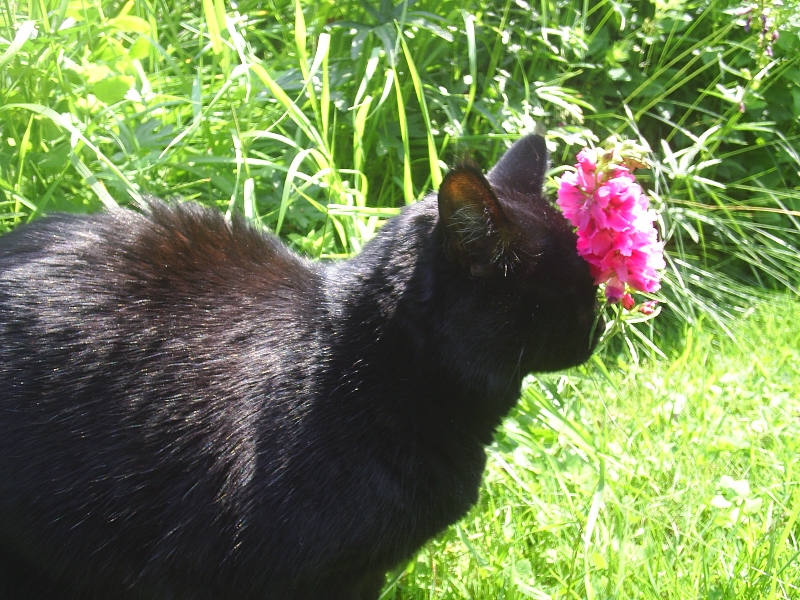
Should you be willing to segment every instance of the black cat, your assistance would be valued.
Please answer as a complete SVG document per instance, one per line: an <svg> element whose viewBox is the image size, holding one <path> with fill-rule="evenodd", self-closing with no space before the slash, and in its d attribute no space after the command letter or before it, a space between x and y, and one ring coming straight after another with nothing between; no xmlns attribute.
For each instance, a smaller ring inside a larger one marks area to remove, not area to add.
<svg viewBox="0 0 800 600"><path fill-rule="evenodd" d="M586 361L594 345L596 290L568 222L541 195L547 160L543 138L531 135L517 142L487 176L468 164L448 172L439 191L390 220L357 258L339 263L314 264L235 217L230 224L217 213L191 204L169 205L153 200L143 213L119 210L93 216L55 216L18 229L0 240L0 597L4 600L307 600L375 600L388 570L410 558L424 542L461 517L476 500L485 462L484 447L518 396L522 379L528 372L560 369Z"/></svg>

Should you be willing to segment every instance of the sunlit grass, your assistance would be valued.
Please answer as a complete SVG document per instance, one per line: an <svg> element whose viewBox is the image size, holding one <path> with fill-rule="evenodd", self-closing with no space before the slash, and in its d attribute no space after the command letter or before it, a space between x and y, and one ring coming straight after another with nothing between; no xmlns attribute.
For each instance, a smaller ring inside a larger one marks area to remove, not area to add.
<svg viewBox="0 0 800 600"><path fill-rule="evenodd" d="M743 317L734 332L736 340L698 328L688 331L685 345L669 351L670 359L642 359L639 365L607 358L607 370L596 363L569 375L544 377L532 382L513 418L507 421L493 450L480 502L466 519L426 547L386 593L385 598L597 598L681 600L688 598L740 599L761 598L790 599L800 597L800 469L797 458L800 447L800 332L794 325L800 317L798 302L778 299Z"/></svg>

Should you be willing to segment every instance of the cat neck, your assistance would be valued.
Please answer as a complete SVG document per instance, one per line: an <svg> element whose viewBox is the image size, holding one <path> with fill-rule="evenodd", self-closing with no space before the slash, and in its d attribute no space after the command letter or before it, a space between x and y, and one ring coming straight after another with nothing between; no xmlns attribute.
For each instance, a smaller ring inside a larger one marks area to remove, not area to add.
<svg viewBox="0 0 800 600"><path fill-rule="evenodd" d="M435 197L431 197L406 208L399 217L389 221L379 235L364 247L363 252L351 260L326 266L323 277L327 311L330 317L331 355L337 363L328 365L340 373L351 373L351 384L398 400L402 409L427 411L459 424L487 444L505 412L512 407L519 395L521 376L515 367L517 356L511 359L501 340L491 343L492 331L482 331L485 341L460 339L463 323L453 323L453 303L479 303L480 290L445 257Z"/></svg>

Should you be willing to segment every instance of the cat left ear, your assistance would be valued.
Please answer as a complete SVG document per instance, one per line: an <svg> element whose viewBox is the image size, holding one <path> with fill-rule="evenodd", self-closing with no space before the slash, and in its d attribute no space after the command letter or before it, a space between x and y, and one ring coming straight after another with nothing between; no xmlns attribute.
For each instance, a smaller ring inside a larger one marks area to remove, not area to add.
<svg viewBox="0 0 800 600"><path fill-rule="evenodd" d="M450 258L457 261L473 275L478 277L488 275L503 256L510 234L509 224L491 185L478 168L468 164L453 169L445 176L438 193L438 204L440 219L444 230L446 250Z"/></svg>
<svg viewBox="0 0 800 600"><path fill-rule="evenodd" d="M535 134L531 134L515 142L501 158L491 170L487 176L492 185L505 189L514 189L526 194L541 194L548 166L548 152L544 138Z"/></svg>

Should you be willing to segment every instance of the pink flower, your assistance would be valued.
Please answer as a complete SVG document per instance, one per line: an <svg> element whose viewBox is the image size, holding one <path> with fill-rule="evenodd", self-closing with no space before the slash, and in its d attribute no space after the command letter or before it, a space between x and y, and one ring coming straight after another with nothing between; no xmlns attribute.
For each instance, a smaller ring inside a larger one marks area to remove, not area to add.
<svg viewBox="0 0 800 600"><path fill-rule="evenodd" d="M582 170L588 171L592 171L596 170L597 161L597 157L595 152L589 149L584 149L577 154L577 160L579 165Z"/></svg>
<svg viewBox="0 0 800 600"><path fill-rule="evenodd" d="M606 281L605 292L606 297L610 303L614 304L620 301L625 296L625 284L615 277L612 277Z"/></svg>
<svg viewBox="0 0 800 600"><path fill-rule="evenodd" d="M656 306L658 302L654 300L652 301L648 301L643 303L639 308L640 312L645 315L652 315L655 310Z"/></svg>
<svg viewBox="0 0 800 600"><path fill-rule="evenodd" d="M594 190L595 184L595 179L592 173L579 168L575 173L567 173L561 179L558 195L558 202L566 218L576 227L586 227L590 218L591 200L584 191L588 189Z"/></svg>
<svg viewBox="0 0 800 600"><path fill-rule="evenodd" d="M624 308L629 311L635 306L635 301L633 297L630 293L627 293L622 296L621 303Z"/></svg>
<svg viewBox="0 0 800 600"><path fill-rule="evenodd" d="M601 155L598 150L585 149L578 154L574 172L567 173L559 179L558 202L566 218L577 228L577 251L588 263L596 284L605 284L605 295L610 303L622 302L627 311L635 305L630 290L652 293L660 288L658 271L664 268L663 243L659 242L653 223L657 216L650 210L648 200L629 169L641 165L638 159L628 161L621 151L613 150Z"/></svg>

